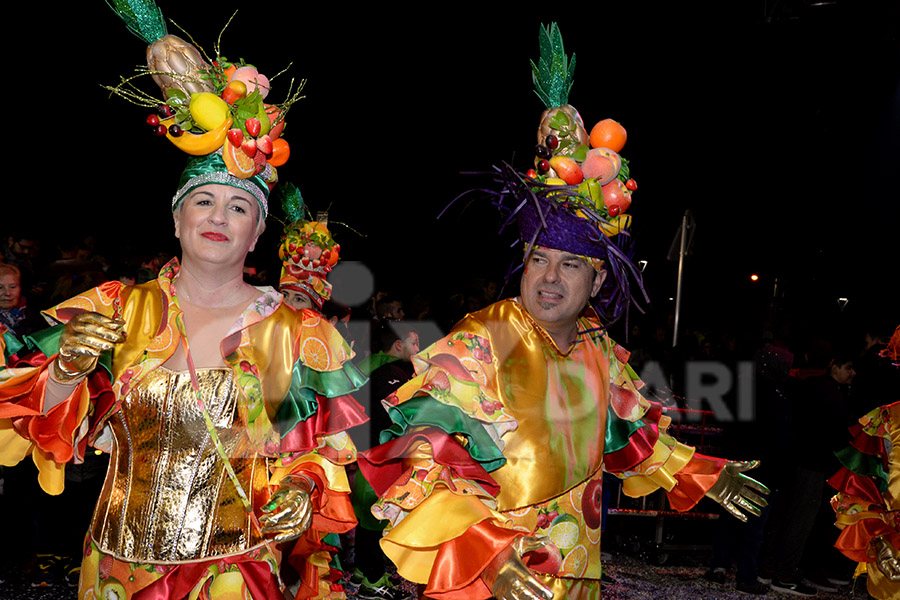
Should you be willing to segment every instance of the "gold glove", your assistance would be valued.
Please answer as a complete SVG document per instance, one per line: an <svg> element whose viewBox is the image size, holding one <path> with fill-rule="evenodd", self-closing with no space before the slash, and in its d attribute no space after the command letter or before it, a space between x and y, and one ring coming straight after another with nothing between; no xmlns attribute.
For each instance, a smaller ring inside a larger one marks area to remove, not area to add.
<svg viewBox="0 0 900 600"><path fill-rule="evenodd" d="M123 330L124 322L110 318L95 312L83 312L75 315L66 325L60 337L59 354L53 365L52 374L57 381L64 383L70 382L89 373L95 368L100 354L113 348L115 344L123 342L125 338Z"/></svg>
<svg viewBox="0 0 900 600"><path fill-rule="evenodd" d="M742 510L757 516L761 515L760 507L767 507L767 501L756 492L767 495L771 492L764 484L742 474L744 471L755 468L759 465L759 460L738 462L728 461L716 482L706 495L720 504L731 514L742 521L747 522L747 517Z"/></svg>
<svg viewBox="0 0 900 600"><path fill-rule="evenodd" d="M552 600L553 594L551 590L538 579L534 575L522 561L521 556L528 552L540 549L549 541L545 536L520 536L492 560L481 576L483 580L497 600Z"/></svg>
<svg viewBox="0 0 900 600"><path fill-rule="evenodd" d="M274 534L274 541L279 542L289 541L299 537L309 528L312 517L312 509L311 494L315 487L314 481L305 475L287 475L281 482L278 489L267 504L263 506L261 510L264 514L260 519L263 535L269 535Z"/></svg>
<svg viewBox="0 0 900 600"><path fill-rule="evenodd" d="M875 550L876 562L877 567L888 580L895 582L900 582L900 559L895 551L887 540L882 536L877 536L872 539L871 544Z"/></svg>

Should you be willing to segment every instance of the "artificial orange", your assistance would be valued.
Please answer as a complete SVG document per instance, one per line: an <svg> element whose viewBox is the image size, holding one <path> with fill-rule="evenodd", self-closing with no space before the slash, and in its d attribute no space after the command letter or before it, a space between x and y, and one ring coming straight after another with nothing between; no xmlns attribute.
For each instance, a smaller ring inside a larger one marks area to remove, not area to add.
<svg viewBox="0 0 900 600"><path fill-rule="evenodd" d="M592 129L590 135L590 144L592 148L599 148L604 147L612 150L617 153L621 151L626 142L627 136L626 130L616 121L610 118L599 121Z"/></svg>
<svg viewBox="0 0 900 600"><path fill-rule="evenodd" d="M288 143L282 138L277 138L272 141L273 151L272 155L268 160L269 164L275 167L279 167L286 163L290 155L290 148Z"/></svg>

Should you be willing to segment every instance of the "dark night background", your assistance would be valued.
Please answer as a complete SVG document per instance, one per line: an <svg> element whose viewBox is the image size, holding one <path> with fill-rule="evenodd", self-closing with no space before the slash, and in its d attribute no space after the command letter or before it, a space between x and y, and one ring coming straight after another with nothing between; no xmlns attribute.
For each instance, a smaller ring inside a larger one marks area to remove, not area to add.
<svg viewBox="0 0 900 600"><path fill-rule="evenodd" d="M486 201L459 202L439 221L435 215L462 192L485 183L465 171L483 171L503 159L527 169L542 105L532 90L529 59L537 59L539 23L559 22L568 53L578 56L571 100L589 127L607 116L622 122L630 134L623 152L639 185L632 207L638 259L649 261L645 274L653 312L671 311L677 265L665 259L684 212L690 209L697 223L692 256L686 266L685 319L714 319L755 328L778 280L779 303L787 321L867 316L872 308L896 310L897 249L900 149L900 50L897 2L867 0L691 3L626 2L560 3L539 12L520 4L486 10L487 4L410 5L406 9L355 7L346 3L158 2L164 15L183 26L210 55L217 35L235 8L241 9L221 40L224 56L245 58L270 77L294 62L289 73L275 80L269 100L282 101L290 76L307 79L306 98L291 108L284 136L293 153L280 175L298 185L312 211L329 208L332 221L346 223L365 237L335 225L344 261L362 261L375 272L377 287L444 295L470 276L502 277L517 253L507 236L497 236L498 218ZM143 121L148 111L111 97L99 84L113 84L144 61L144 46L100 0L54 6L47 15L17 7L7 18L32 35L28 46L6 47L30 69L9 72L7 115L26 129L6 138L15 192L6 198L3 230L21 226L52 236L69 227L93 234L109 247L142 246L174 250L169 203L185 159L170 143L152 136ZM274 260L281 225L273 219L255 254L258 260ZM837 297L850 298L844 313L838 315ZM144 89L158 92L148 78Z"/></svg>

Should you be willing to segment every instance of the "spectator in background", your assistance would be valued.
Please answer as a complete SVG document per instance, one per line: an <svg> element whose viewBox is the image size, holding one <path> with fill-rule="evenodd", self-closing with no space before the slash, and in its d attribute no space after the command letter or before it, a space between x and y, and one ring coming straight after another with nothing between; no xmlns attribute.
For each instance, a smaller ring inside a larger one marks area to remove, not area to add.
<svg viewBox="0 0 900 600"><path fill-rule="evenodd" d="M891 338L896 321L874 319L865 329L865 348L854 364L856 373L850 392L850 398L854 414L863 415L875 408L900 398L900 371L892 363L885 350Z"/></svg>
<svg viewBox="0 0 900 600"><path fill-rule="evenodd" d="M376 320L387 321L399 321L404 319L405 314L402 301L397 297L390 295L385 295L375 301Z"/></svg>
<svg viewBox="0 0 900 600"><path fill-rule="evenodd" d="M374 352L357 365L361 372L369 377L369 382L356 396L370 417L369 440L360 440L357 445L360 450L369 448L378 444L380 431L390 427L392 422L380 401L395 391L398 387L413 377L414 370L411 360L412 356L419 352L419 335L411 324L393 321L377 322L372 335ZM359 586L357 597L371 600L375 599L396 600L405 596L399 587L393 583L386 570L386 557L378 544L387 522L374 518L371 513L371 507L378 497L358 470L353 483L352 499L359 524L356 529L355 542L355 568L352 581Z"/></svg>
<svg viewBox="0 0 900 600"><path fill-rule="evenodd" d="M37 313L29 307L23 294L21 272L17 266L0 262L0 324L15 336L19 338L30 333L41 324L41 320Z"/></svg>
<svg viewBox="0 0 900 600"><path fill-rule="evenodd" d="M760 559L760 579L774 590L802 596L813 596L818 591L835 592L838 585L812 570L801 572L801 562L812 534L819 511L830 495L825 483L827 477L839 468L834 453L844 442L843 432L853 422L847 394L854 375L852 355L843 349L834 351L823 374L796 381L791 402L790 428L793 434L786 455L791 458L786 468L772 502L772 513Z"/></svg>

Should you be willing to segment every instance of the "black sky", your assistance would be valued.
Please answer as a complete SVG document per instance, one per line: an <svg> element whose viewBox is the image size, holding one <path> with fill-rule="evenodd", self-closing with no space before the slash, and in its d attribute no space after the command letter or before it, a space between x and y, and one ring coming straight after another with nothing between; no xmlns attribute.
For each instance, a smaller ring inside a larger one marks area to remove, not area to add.
<svg viewBox="0 0 900 600"><path fill-rule="evenodd" d="M331 217L366 235L335 229L346 259L370 264L381 286L435 285L438 290L471 274L501 277L515 254L506 238L497 236L497 217L484 201L457 205L439 222L434 217L457 195L484 182L461 172L482 171L504 159L520 166L530 161L541 104L532 91L529 60L537 58L538 24L559 21L567 51L577 54L575 84L570 98L589 126L607 116L622 122L630 136L623 151L639 184L632 208L639 259L648 260L647 283L656 306L674 292L674 264L664 260L682 215L689 209L698 223L688 282L694 306L736 311L750 294L763 298L777 276L782 291L799 302L829 304L838 296L890 299L880 288L896 280L900 150L900 50L896 2L844 1L818 6L806 1L723 3L602 2L554 4L555 8L536 13L520 4L487 12L487 4L418 5L405 9L354 8L350 3L160 2L163 14L185 28L208 53L234 7L241 10L221 41L223 55L248 60L270 77L293 62L289 74L275 81L272 96L279 101L290 76L307 79L306 98L292 108L285 133L293 155L280 174L299 186L312 210L330 208ZM31 34L30 44L9 47L7 119L17 123L6 139L19 167L9 172L20 191L3 204L14 206L9 223L25 222L41 231L93 231L108 244L172 247L169 203L183 160L178 151L150 134L143 121L148 111L109 96L102 88L144 61L144 44L129 33L103 1L68 3L43 16L20 6L9 19ZM273 221L257 258L275 254L279 224ZM759 272L764 281L755 290L747 287L748 273Z"/></svg>

